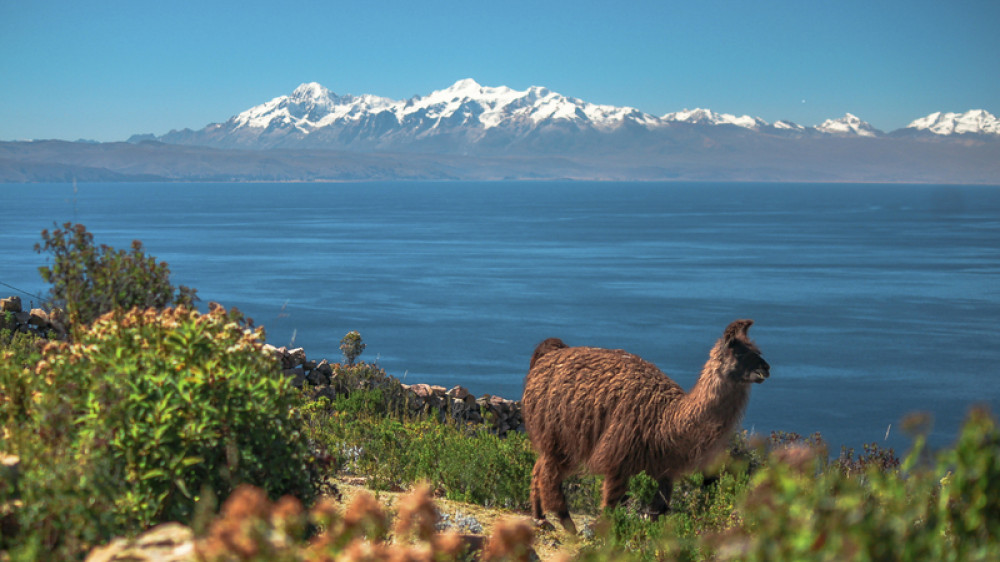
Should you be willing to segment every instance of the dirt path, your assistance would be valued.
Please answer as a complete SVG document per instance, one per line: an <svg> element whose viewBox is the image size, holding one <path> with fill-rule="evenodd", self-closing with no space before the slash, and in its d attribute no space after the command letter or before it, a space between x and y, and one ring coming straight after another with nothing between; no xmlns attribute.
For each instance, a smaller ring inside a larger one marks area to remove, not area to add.
<svg viewBox="0 0 1000 562"><path fill-rule="evenodd" d="M436 497L434 501L443 520L450 528L463 533L475 535L485 538L490 536L496 523L503 520L516 520L531 521L530 515L526 512L515 511L499 508L490 508ZM554 560L561 554L569 558L577 553L582 543L581 539L568 534L559 527L547 529L536 529L533 547L541 560ZM398 499L407 492L371 491L364 486L364 479L344 477L336 479L336 484L341 495L343 506L349 505L354 496L363 492L371 493L388 512L393 513ZM579 529L593 522L593 517L582 515L573 515Z"/></svg>

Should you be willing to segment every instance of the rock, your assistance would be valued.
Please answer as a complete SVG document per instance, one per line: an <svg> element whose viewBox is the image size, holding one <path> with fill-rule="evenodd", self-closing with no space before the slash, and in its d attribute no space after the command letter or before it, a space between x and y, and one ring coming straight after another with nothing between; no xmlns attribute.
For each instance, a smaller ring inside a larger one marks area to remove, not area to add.
<svg viewBox="0 0 1000 562"><path fill-rule="evenodd" d="M22 305L20 297L16 296L12 296L4 299L0 299L0 311L17 313L22 312Z"/></svg>
<svg viewBox="0 0 1000 562"><path fill-rule="evenodd" d="M317 387L313 395L314 399L324 397L332 402L337 399L338 394L336 388L328 385L329 386L323 386Z"/></svg>
<svg viewBox="0 0 1000 562"><path fill-rule="evenodd" d="M292 369L295 365L291 362L292 360L288 350L286 347L283 346L276 349L279 356L283 369Z"/></svg>
<svg viewBox="0 0 1000 562"><path fill-rule="evenodd" d="M424 398L414 393L410 392L407 397L407 402L409 409L414 411L418 411L422 410L426 402Z"/></svg>
<svg viewBox="0 0 1000 562"><path fill-rule="evenodd" d="M465 420L468 411L468 407L464 401L456 398L450 398L450 415L457 420Z"/></svg>
<svg viewBox="0 0 1000 562"><path fill-rule="evenodd" d="M262 350L266 353L275 357L280 361L283 355L281 351L273 345L266 343L262 345Z"/></svg>
<svg viewBox="0 0 1000 562"><path fill-rule="evenodd" d="M325 358L321 362L316 365L315 369L322 374L329 378L333 375L333 369L329 362Z"/></svg>
<svg viewBox="0 0 1000 562"><path fill-rule="evenodd" d="M425 399L432 395L432 391L430 386L422 383L418 383L410 386L409 389L413 394L420 398Z"/></svg>
<svg viewBox="0 0 1000 562"><path fill-rule="evenodd" d="M292 367L303 365L306 363L307 359L305 350L302 348L298 348L287 351L290 358L291 366Z"/></svg>
<svg viewBox="0 0 1000 562"><path fill-rule="evenodd" d="M440 519L435 526L438 531L453 530L464 531L481 536L484 532L482 525L474 515L464 513L457 510L452 514L444 513L440 514Z"/></svg>
<svg viewBox="0 0 1000 562"><path fill-rule="evenodd" d="M64 337L68 332L66 325L67 323L67 317L65 312L63 309L56 307L49 312L49 319L50 327L57 332L60 338Z"/></svg>
<svg viewBox="0 0 1000 562"><path fill-rule="evenodd" d="M466 397L472 396L468 389L464 387L460 386L456 386L446 392L447 395L454 399L462 400L464 401Z"/></svg>
<svg viewBox="0 0 1000 562"><path fill-rule="evenodd" d="M322 373L318 369L314 369L309 371L308 375L306 376L306 380L310 383L316 386L325 386L330 384L330 378Z"/></svg>
<svg viewBox="0 0 1000 562"><path fill-rule="evenodd" d="M287 369L283 369L283 374L287 377L291 379L292 386L296 388L302 388L306 382L305 372L300 366L295 368Z"/></svg>
<svg viewBox="0 0 1000 562"><path fill-rule="evenodd" d="M155 527L131 540L119 538L104 546L93 549L86 558L86 562L112 562L116 561L143 562L177 562L198 560L194 545L194 535L191 529L178 523L166 523Z"/></svg>
<svg viewBox="0 0 1000 562"><path fill-rule="evenodd" d="M44 327L49 324L49 316L47 312L39 308L35 308L30 310L28 323L35 326Z"/></svg>

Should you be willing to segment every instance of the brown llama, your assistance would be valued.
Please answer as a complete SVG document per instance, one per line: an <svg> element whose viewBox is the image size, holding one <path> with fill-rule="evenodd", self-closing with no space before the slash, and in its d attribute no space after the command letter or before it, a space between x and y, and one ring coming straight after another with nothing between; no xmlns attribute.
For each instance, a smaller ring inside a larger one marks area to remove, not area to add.
<svg viewBox="0 0 1000 562"><path fill-rule="evenodd" d="M628 479L643 471L659 482L659 492L653 506L654 517L667 512L673 481L689 471L703 466L725 447L727 439L740 420L749 398L750 383L760 383L769 376L769 366L747 334L753 320L737 320L729 325L714 346L695 386L688 393L651 363L621 350L568 346L556 337L543 341L536 349L526 378L522 410L527 431L538 458L533 468L530 495L533 517L542 524L547 510L556 513L565 530L576 533L561 486L563 480L583 466L591 473L603 475L602 506L611 508L624 500Z"/></svg>

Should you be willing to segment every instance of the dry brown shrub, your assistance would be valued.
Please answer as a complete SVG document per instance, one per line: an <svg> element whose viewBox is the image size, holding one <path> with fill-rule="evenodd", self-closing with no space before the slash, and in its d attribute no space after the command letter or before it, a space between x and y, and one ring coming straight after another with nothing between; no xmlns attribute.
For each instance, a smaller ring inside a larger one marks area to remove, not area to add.
<svg viewBox="0 0 1000 562"><path fill-rule="evenodd" d="M534 537L534 530L528 522L521 520L507 520L498 522L494 528L493 533L486 545L483 555L484 560L512 560L523 562L530 560L531 547Z"/></svg>
<svg viewBox="0 0 1000 562"><path fill-rule="evenodd" d="M439 514L428 486L422 485L399 499L394 527L395 543L389 541L387 513L373 496L366 492L356 495L342 515L332 499L321 500L310 512L309 518L322 532L304 542L306 517L300 503L292 497L285 497L272 504L261 490L248 486L238 488L225 503L219 515L210 524L208 534L196 543L196 550L200 558L207 561L236 560L278 560L320 562L346 561L431 562L468 559L466 554L482 546L477 537L462 535L453 531L441 532L436 531ZM528 561L532 551L533 529L528 523L511 520L500 522L483 550L482 559Z"/></svg>
<svg viewBox="0 0 1000 562"><path fill-rule="evenodd" d="M397 538L412 537L422 541L430 541L436 533L436 525L440 517L434 504L429 486L424 483L416 486L411 492L400 499L397 505L397 516L394 529Z"/></svg>

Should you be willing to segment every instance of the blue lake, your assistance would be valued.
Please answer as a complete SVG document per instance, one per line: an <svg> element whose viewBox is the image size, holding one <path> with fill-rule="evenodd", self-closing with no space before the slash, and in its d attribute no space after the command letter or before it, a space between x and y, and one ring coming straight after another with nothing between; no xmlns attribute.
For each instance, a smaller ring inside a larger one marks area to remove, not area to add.
<svg viewBox="0 0 1000 562"><path fill-rule="evenodd" d="M349 330L359 330L368 346L364 356L408 383L424 382L519 398L530 355L541 339L558 336L570 344L625 348L655 363L687 389L692 386L711 346L732 319L754 318L752 334L772 367L771 379L754 388L743 426L758 431L821 432L835 447L876 441L905 450L909 441L898 425L908 411L929 411L935 418L932 444L948 445L972 403L984 402L1000 413L1000 187L895 185L527 182L495 183L398 183L316 184L118 184L0 185L5 207L0 222L0 282L36 294L46 290L36 270L46 259L32 250L42 229L68 220L84 223L100 243L126 248L133 239L142 240L148 252L171 264L173 282L198 288L200 299L238 307L266 327L270 343L305 347L311 358L339 359L338 341Z"/></svg>

